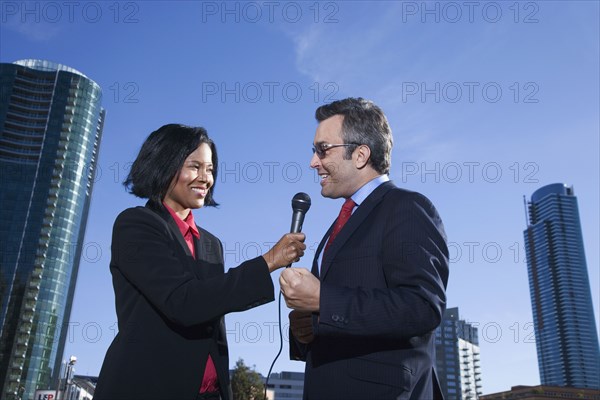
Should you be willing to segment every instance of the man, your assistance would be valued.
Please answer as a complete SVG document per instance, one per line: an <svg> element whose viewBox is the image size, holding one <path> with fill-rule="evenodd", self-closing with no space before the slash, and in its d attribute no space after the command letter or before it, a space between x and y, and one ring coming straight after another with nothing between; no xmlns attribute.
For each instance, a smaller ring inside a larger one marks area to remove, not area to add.
<svg viewBox="0 0 600 400"><path fill-rule="evenodd" d="M395 399L428 400L442 398L435 372L435 354L434 331L441 321L446 305L445 289L448 277L448 251L442 222L432 203L420 194L397 188L388 178L393 140L387 120L381 109L371 102L360 98L347 98L318 108L315 115L319 123L315 135L311 167L317 170L321 180L321 194L325 197L346 199L340 215L322 239L313 262L312 273L305 269L291 268L284 270L280 277L280 285L288 307L294 309L290 315L290 350L292 359L306 360L304 398L309 400L350 399Z"/></svg>

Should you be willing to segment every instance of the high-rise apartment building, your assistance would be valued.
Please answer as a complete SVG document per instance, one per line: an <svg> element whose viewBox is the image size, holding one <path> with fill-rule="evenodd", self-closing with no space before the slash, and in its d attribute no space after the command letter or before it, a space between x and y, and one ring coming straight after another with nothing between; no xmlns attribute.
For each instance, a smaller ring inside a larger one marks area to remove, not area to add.
<svg viewBox="0 0 600 400"><path fill-rule="evenodd" d="M600 352L583 243L577 200L574 194L573 187L562 184L551 184L541 188L534 192L528 205L529 224L524 234L533 317L541 384L549 386L560 386L584 388L600 388Z"/></svg>
<svg viewBox="0 0 600 400"><path fill-rule="evenodd" d="M32 399L36 389L55 389L58 382L88 212L105 113L101 105L101 88L80 72L66 66L39 60L23 60L16 63L0 63L0 338L0 399Z"/></svg>
<svg viewBox="0 0 600 400"><path fill-rule="evenodd" d="M477 328L459 318L459 308L449 308L445 312L442 322L436 330L436 364L439 382L446 400L478 400L482 393L480 358L480 352L478 342L478 332Z"/></svg>

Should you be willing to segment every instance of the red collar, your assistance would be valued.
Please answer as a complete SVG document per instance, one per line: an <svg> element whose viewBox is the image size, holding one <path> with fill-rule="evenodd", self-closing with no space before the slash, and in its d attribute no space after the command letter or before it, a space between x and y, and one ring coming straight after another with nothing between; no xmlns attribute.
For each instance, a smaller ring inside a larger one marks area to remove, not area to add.
<svg viewBox="0 0 600 400"><path fill-rule="evenodd" d="M199 232L195 223L193 214L190 209L190 211L184 221L165 203L163 201L163 204L167 210L173 218L184 238L190 229L191 233L197 238L199 238Z"/></svg>

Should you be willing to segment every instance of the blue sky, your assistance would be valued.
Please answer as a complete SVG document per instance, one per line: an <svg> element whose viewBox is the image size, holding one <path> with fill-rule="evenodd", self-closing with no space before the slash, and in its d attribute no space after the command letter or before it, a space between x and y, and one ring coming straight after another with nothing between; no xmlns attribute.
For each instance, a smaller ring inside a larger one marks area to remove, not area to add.
<svg viewBox="0 0 600 400"><path fill-rule="evenodd" d="M536 385L539 381L522 232L526 225L523 198L545 184L562 182L573 185L579 202L596 322L599 314L599 106L599 3L595 1L484 2L314 1L235 2L158 1L122 2L0 2L0 62L10 62L26 58L48 59L78 69L103 87L103 103L107 114L65 357L77 355L76 373L96 375L117 328L109 266L111 224L122 209L144 203L125 192L120 184L146 135L164 124L174 122L204 126L218 145L221 170L214 195L222 207L195 211L197 223L219 236L225 245L227 268L265 252L290 227L292 195L303 190L313 198L304 226L309 250L299 266L308 266L319 240L337 213L342 202L321 198L316 174L308 167L315 127L314 109L323 103L349 96L371 98L387 112L395 138L391 178L400 186L423 193L433 201L442 216L449 239L452 262L447 306L460 308L460 317L479 326L484 394L506 390L515 384ZM277 302L226 317L232 367L239 357L265 375L278 349ZM287 342L274 370L303 371L303 363L287 361Z"/></svg>

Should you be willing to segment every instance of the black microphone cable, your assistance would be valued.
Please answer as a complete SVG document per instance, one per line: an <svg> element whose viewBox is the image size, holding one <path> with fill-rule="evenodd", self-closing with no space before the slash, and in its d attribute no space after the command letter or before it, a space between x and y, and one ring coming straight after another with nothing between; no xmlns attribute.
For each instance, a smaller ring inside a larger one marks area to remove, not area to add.
<svg viewBox="0 0 600 400"><path fill-rule="evenodd" d="M283 349L283 338L281 322L281 302L282 294L280 289L279 295L278 306L278 320L279 330L280 344L278 352L273 361L271 365L265 382L264 393L264 400L267 400L267 394L268 384L272 370Z"/></svg>
<svg viewBox="0 0 600 400"><path fill-rule="evenodd" d="M295 195L292 200L292 206L293 212L292 219L292 223L290 231L292 233L301 233L304 217L311 204L311 200L308 194L300 192ZM280 289L278 303L278 326L279 330L280 344L278 352L270 366L266 379L264 387L264 400L267 400L267 394L268 384L272 370L283 349L283 339L281 319L281 303L282 293ZM285 268L289 268L292 264L288 264Z"/></svg>

